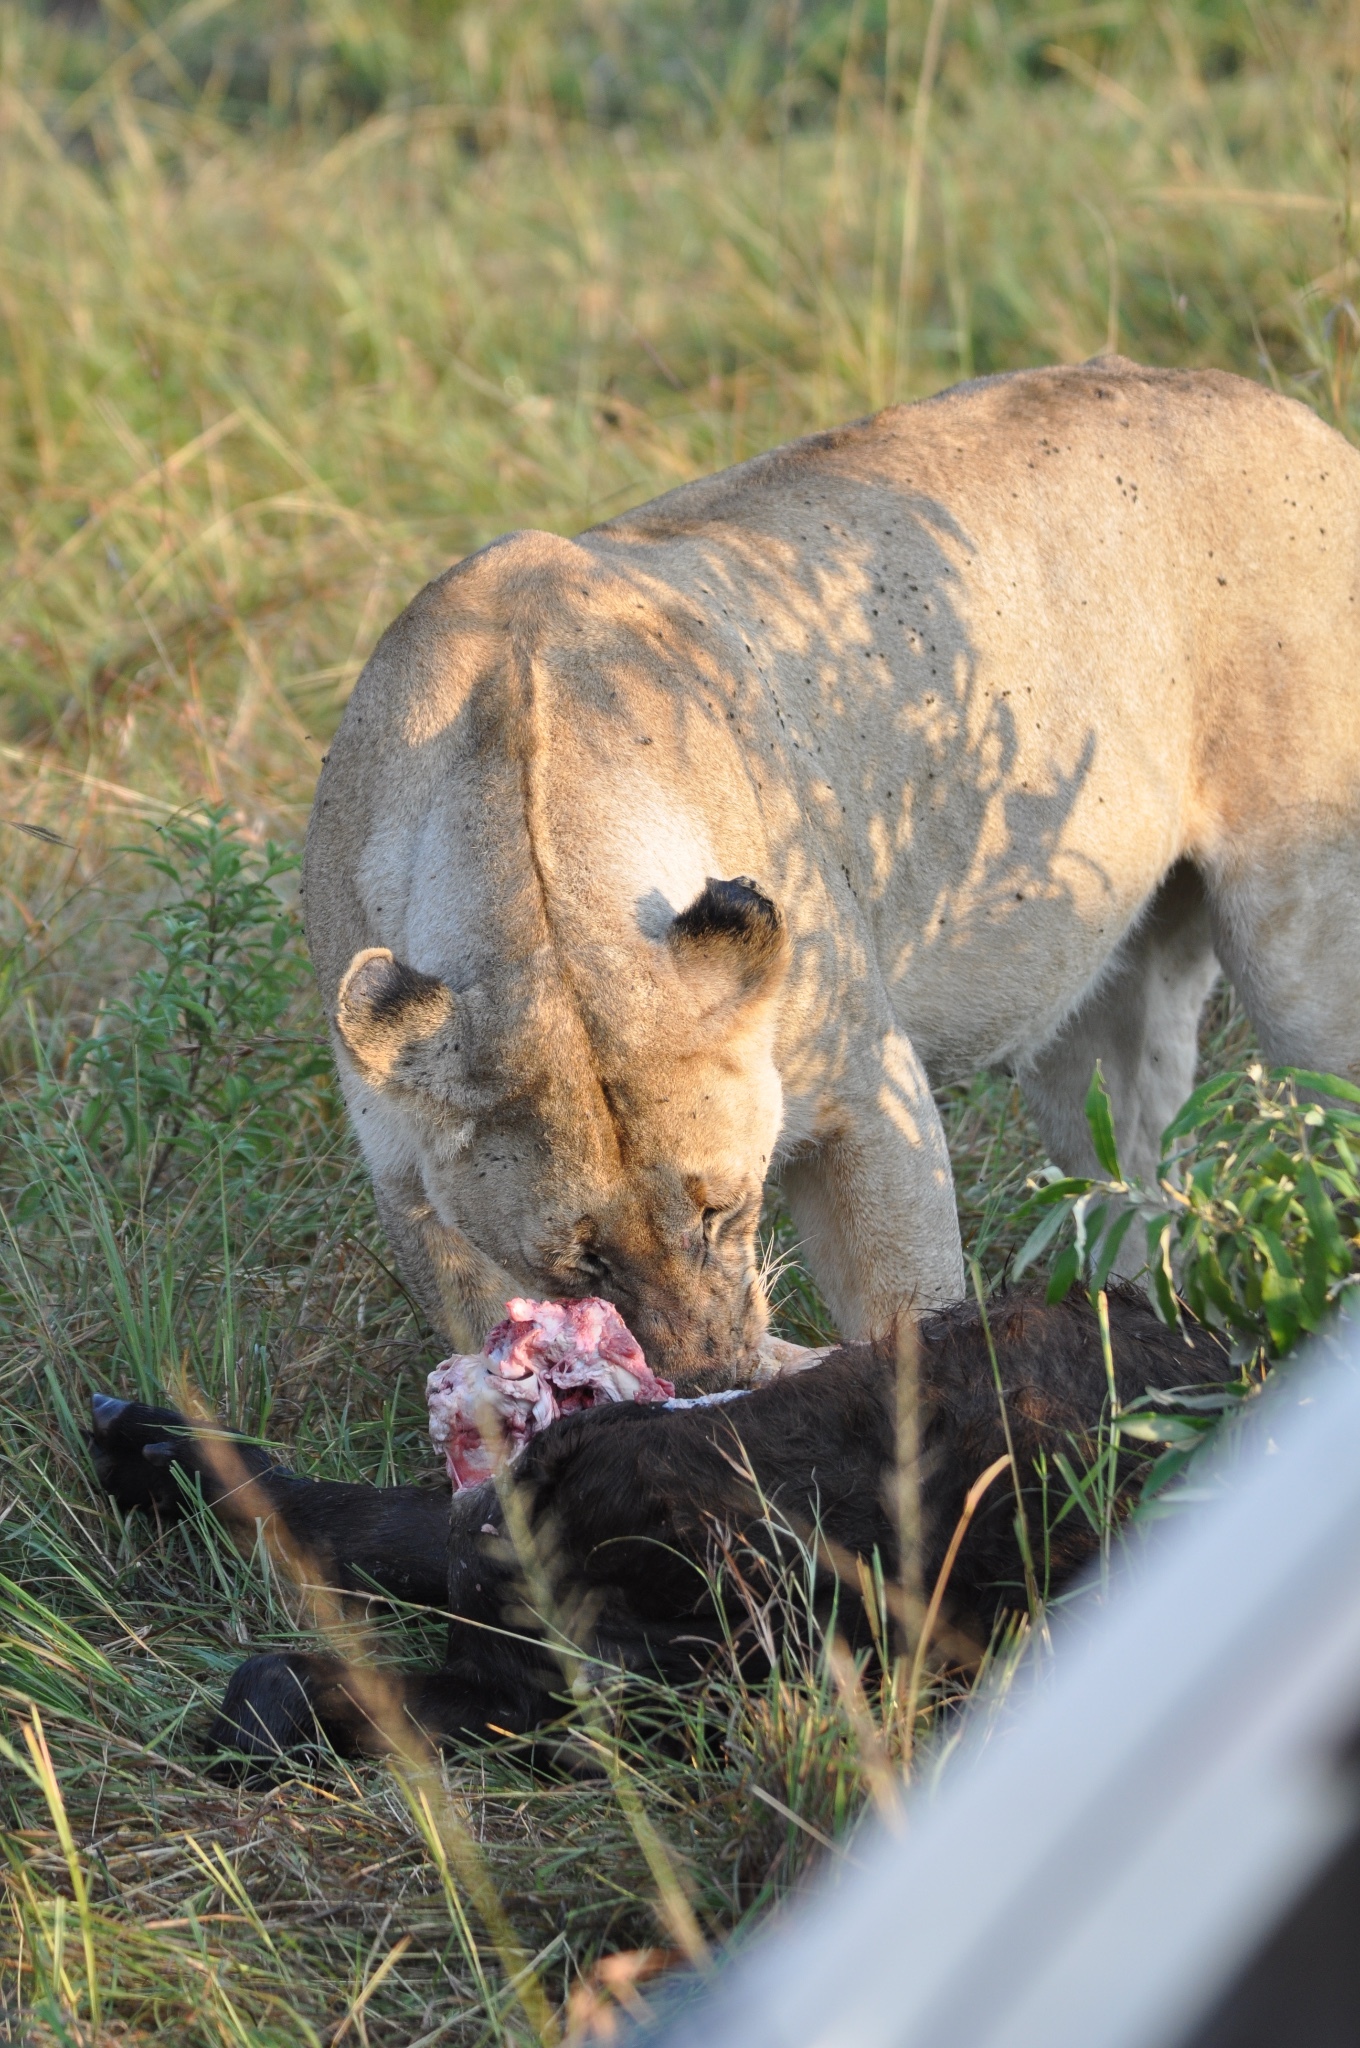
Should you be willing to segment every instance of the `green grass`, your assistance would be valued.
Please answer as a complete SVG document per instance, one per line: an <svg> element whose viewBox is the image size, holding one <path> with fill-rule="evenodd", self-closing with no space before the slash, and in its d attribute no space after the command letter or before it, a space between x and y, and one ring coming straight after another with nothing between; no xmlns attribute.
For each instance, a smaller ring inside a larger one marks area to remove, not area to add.
<svg viewBox="0 0 1360 2048"><path fill-rule="evenodd" d="M931 10L919 0L694 8L539 5L119 5L97 18L0 9L0 664L0 813L8 855L0 898L1 1440L9 1919L0 1970L4 2018L35 2042L328 2040L406 2043L534 2040L603 1953L728 1941L782 1896L908 1755L932 1770L949 1746L885 1687L866 1703L829 1651L754 1692L733 1679L699 1703L589 1708L610 1769L592 1784L532 1771L512 1749L453 1760L428 1794L377 1767L231 1795L202 1777L195 1734L243 1645L290 1640L309 1618L263 1562L227 1553L207 1528L121 1527L94 1489L79 1431L89 1390L196 1386L211 1405L321 1474L386 1480L426 1465L423 1379L435 1352L394 1278L332 1086L293 921L294 877L265 847L297 848L318 760L375 635L425 577L506 527L572 529L779 440L979 371L1080 357L1113 342L1150 362L1218 364L1271 380L1355 429L1354 49L1341 5L1262 0L1053 8L952 0L934 78L920 81ZM991 1281L1033 1226L1021 1211L1040 1150L1015 1088L985 1076L945 1098L966 1241ZM784 1221L770 1213L781 1315L791 1335L826 1329ZM1206 1026L1206 1072L1242 1064L1250 1044L1226 997ZM419 1655L431 1626L414 1615L383 1627ZM221 826L159 828L206 801ZM514 1936L541 1991L515 1989Z"/></svg>

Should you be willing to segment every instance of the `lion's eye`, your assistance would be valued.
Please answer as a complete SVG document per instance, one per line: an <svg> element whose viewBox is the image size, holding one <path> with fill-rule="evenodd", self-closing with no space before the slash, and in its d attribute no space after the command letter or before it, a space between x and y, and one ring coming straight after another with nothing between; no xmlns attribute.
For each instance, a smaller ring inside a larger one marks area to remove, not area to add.
<svg viewBox="0 0 1360 2048"><path fill-rule="evenodd" d="M607 1283L612 1277L608 1262L593 1247L582 1247L578 1254L576 1263L579 1271L590 1282Z"/></svg>

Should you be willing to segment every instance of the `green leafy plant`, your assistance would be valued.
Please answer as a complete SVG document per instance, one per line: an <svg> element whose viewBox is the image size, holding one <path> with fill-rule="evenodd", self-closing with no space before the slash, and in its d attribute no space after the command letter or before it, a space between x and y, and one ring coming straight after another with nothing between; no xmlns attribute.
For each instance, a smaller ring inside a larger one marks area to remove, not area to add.
<svg viewBox="0 0 1360 2048"><path fill-rule="evenodd" d="M1226 1337L1244 1368L1239 1382L1177 1397L1155 1396L1109 1418L1110 1456L1122 1437L1164 1445L1142 1488L1142 1503L1152 1503L1259 1385L1266 1370L1330 1320L1360 1283L1360 1090L1343 1078L1296 1069L1267 1069L1255 1061L1240 1072L1216 1076L1197 1089L1164 1134L1155 1187L1146 1187L1122 1174L1110 1101L1098 1063L1084 1105L1096 1157L1107 1178L1051 1175L1021 1211L1032 1227L1015 1260L1014 1274L1048 1258L1048 1299L1060 1301L1077 1281L1085 1281L1098 1312L1117 1259L1135 1226L1143 1228L1152 1298L1165 1322L1183 1327L1183 1310Z"/></svg>
<svg viewBox="0 0 1360 2048"><path fill-rule="evenodd" d="M257 853L231 826L221 807L178 815L160 828L157 845L136 854L170 886L166 898L137 922L135 940L151 960L135 972L126 993L105 1007L92 1034L76 1047L63 1082L81 1137L116 1161L134 1161L149 1193L210 1156L240 1171L255 1170L276 1154L296 1111L296 1095L329 1070L315 1021L298 1019L311 982L297 918L280 898L276 884L297 867L296 857L270 844Z"/></svg>
<svg viewBox="0 0 1360 2048"><path fill-rule="evenodd" d="M1098 1065L1085 1103L1088 1123L1104 1179L1054 1175L1026 1205L1034 1225L1015 1262L1016 1274L1053 1252L1048 1298L1058 1300L1082 1277L1095 1295L1104 1287L1134 1224L1142 1223L1155 1303L1167 1323L1180 1324L1182 1303L1199 1321L1226 1332L1247 1355L1283 1358L1308 1334L1321 1328L1360 1280L1360 1088L1337 1076L1251 1063L1244 1072L1215 1077L1198 1088L1165 1132L1155 1188L1146 1188L1122 1175L1109 1097Z"/></svg>

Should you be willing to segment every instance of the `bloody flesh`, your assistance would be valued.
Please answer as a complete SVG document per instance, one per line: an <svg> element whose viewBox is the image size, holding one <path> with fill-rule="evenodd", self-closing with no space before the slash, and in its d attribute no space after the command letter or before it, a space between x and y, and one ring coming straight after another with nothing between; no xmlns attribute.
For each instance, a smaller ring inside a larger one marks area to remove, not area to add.
<svg viewBox="0 0 1360 2048"><path fill-rule="evenodd" d="M560 1415L614 1401L662 1402L674 1397L673 1384L652 1374L641 1349L612 1304L592 1296L581 1300L541 1301L517 1298L507 1301L507 1318L492 1330L481 1353L450 1357L427 1380L431 1441L444 1458L455 1490L480 1482Z"/></svg>

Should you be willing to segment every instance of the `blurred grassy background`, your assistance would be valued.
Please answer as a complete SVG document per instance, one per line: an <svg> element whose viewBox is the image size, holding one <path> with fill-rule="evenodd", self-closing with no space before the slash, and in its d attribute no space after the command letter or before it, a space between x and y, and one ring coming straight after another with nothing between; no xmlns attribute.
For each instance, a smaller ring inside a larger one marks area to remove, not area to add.
<svg viewBox="0 0 1360 2048"><path fill-rule="evenodd" d="M327 735L375 633L427 575L502 530L529 523L567 531L779 440L973 373L1085 356L1111 343L1150 362L1213 362L1305 392L1332 418L1349 420L1354 349L1352 175L1354 21L1346 6L1117 0L1071 10L924 0L701 0L680 10L660 0L522 0L487 8L405 4L117 6L0 13L0 226L7 250L0 310L0 527L5 741L39 757L165 798L218 793L296 830ZM922 93L921 50L933 19L939 59Z"/></svg>
<svg viewBox="0 0 1360 2048"><path fill-rule="evenodd" d="M185 6L0 6L0 1076L0 1314L0 1526L6 1601L0 1697L21 1720L40 1703L59 1802L14 1765L0 2019L34 2041L321 2041L372 1984L344 2037L379 2042L534 2038L492 1943L454 1912L437 1861L383 1772L236 1797L199 1778L192 1731L243 1643L290 1639L290 1603L259 1565L115 1521L91 1487L79 1431L88 1390L172 1384L182 1370L224 1414L286 1443L303 1468L378 1480L420 1469L428 1342L393 1280L325 1069L291 909L292 876L262 850L299 841L318 759L377 632L427 576L507 527L571 530L784 438L972 374L1120 348L1149 362L1225 365L1304 397L1349 434L1356 423L1354 163L1360 12L1351 0L1109 0L1061 9L1008 0L506 0L486 7L413 0L191 0ZM715 1941L788 1888L821 1838L849 1825L882 1763L826 1667L755 1694L720 1690L663 1758L634 1727L619 1756ZM656 1939L655 1876L624 1803L495 1757L450 1766L450 1784L556 2007L601 1950ZM981 1078L946 1101L966 1236L995 1274L1036 1144L1013 1089ZM819 1309L794 1267L782 1283L790 1330L815 1331ZM65 1800L91 1905L82 1919L55 1815ZM205 800L220 820L169 841L155 828ZM1240 1052L1241 1023L1219 1002L1208 1056Z"/></svg>

